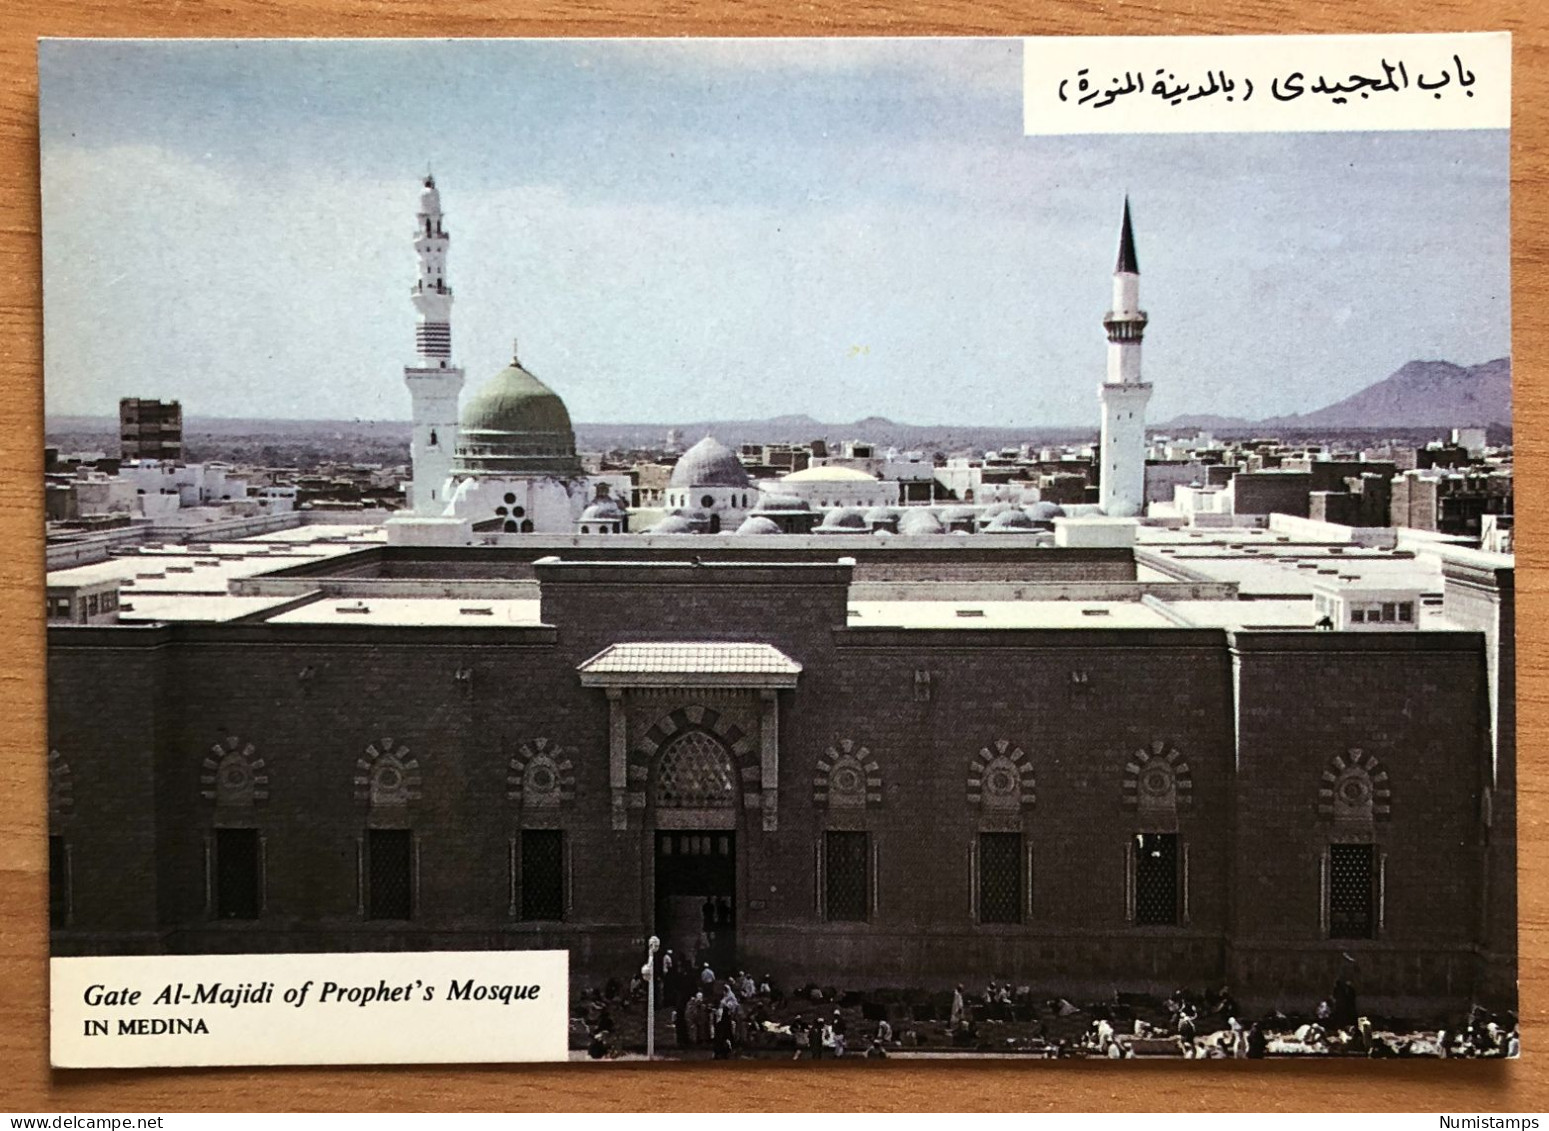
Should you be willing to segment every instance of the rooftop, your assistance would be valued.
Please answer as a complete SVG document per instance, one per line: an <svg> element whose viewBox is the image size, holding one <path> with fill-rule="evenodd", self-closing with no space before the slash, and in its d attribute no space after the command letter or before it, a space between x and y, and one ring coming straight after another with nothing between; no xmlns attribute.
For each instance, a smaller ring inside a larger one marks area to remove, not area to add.
<svg viewBox="0 0 1549 1131"><path fill-rule="evenodd" d="M1067 601L1063 600L987 601L898 600L894 601L849 601L849 627L925 629L1132 628L1174 628L1174 623L1146 604L1135 601Z"/></svg>

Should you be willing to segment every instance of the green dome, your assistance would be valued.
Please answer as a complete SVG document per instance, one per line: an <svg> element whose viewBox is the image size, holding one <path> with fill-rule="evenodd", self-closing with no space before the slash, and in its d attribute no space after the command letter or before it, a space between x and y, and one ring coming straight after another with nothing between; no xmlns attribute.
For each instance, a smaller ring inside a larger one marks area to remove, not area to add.
<svg viewBox="0 0 1549 1131"><path fill-rule="evenodd" d="M513 358L512 363L491 378L462 409L453 473L579 475L573 426L563 400Z"/></svg>

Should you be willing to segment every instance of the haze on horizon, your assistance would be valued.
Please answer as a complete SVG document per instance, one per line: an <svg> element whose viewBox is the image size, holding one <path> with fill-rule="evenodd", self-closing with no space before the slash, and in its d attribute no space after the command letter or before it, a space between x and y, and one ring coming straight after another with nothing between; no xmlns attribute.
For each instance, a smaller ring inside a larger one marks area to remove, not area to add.
<svg viewBox="0 0 1549 1131"><path fill-rule="evenodd" d="M51 41L39 47L45 302L45 398L48 415L112 415L120 395L179 398L190 417L406 420L402 366L413 359L412 228L420 175L433 167L448 215L455 356L469 374L465 398L507 361L516 336L524 364L563 396L578 423L668 423L805 414L828 423L880 416L904 423L1095 428L1106 349L1102 328L1123 194L1133 199L1154 421L1197 412L1253 418L1319 409L1422 357L1472 364L1509 353L1509 137L1505 132L1023 137L1019 40L705 41Z"/></svg>

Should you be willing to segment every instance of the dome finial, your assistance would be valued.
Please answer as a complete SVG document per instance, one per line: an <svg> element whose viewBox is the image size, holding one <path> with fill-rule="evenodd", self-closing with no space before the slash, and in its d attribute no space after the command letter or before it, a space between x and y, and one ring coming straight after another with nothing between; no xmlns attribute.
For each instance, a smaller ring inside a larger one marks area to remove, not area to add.
<svg viewBox="0 0 1549 1131"><path fill-rule="evenodd" d="M519 339L513 337L512 342L512 360L513 364L519 364Z"/></svg>

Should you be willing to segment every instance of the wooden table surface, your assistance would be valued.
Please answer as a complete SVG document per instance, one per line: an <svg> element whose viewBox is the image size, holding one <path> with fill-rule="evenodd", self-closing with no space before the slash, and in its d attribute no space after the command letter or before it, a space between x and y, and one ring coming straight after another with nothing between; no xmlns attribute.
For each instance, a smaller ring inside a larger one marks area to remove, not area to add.
<svg viewBox="0 0 1549 1131"><path fill-rule="evenodd" d="M139 1113L206 1110L822 1109L1524 1111L1549 1107L1549 935L1544 782L1549 715L1545 533L1549 523L1549 398L1538 384L1538 365L1546 360L1545 102L1549 97L1548 21L1536 0L1438 0L1354 5L1328 0L1158 0L1152 3L924 0L859 4L683 2L657 6L638 0L375 0L232 0L159 4L136 0L12 0L0 31L0 500L0 599L6 648L0 667L0 1038L0 1111ZM1521 495L1520 671L1520 913L1523 1056L1518 1062L1022 1063L835 1065L817 1075L803 1065L741 1064L50 1072L46 1050L46 890L42 577L42 353L35 39L40 36L371 36L1113 34L1447 31L1502 30L1514 32L1513 226L1517 456L1528 483Z"/></svg>

